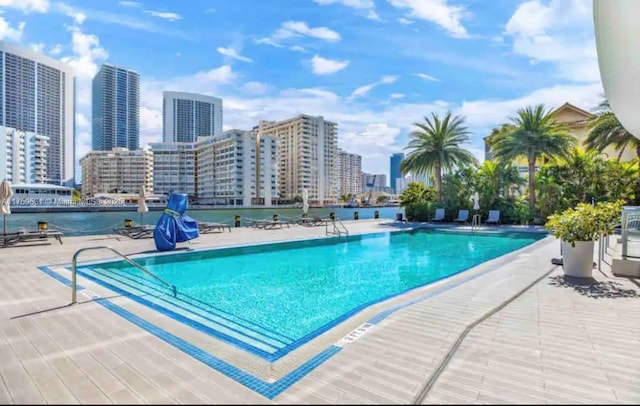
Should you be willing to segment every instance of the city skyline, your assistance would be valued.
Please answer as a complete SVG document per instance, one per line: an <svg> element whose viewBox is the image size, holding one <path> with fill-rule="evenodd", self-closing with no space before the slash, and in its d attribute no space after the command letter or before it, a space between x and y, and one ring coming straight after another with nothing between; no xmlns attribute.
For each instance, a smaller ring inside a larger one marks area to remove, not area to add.
<svg viewBox="0 0 640 406"><path fill-rule="evenodd" d="M301 113L323 116L340 124L339 147L363 155L363 171L389 174L386 159L391 153L404 151L412 124L432 112L441 113L447 110L467 116L467 125L472 134L469 149L482 161L483 153L482 139L493 127L504 122L521 106L541 102L555 108L567 101L588 110L597 105L603 92L596 63L590 0L540 1L495 0L461 5L457 0L442 1L440 8L428 7L428 3L393 0L358 2L307 0L287 0L287 20L266 4L238 2L216 4L213 11L209 2L199 1L177 4L160 0L153 3L112 1L90 6L79 0L65 1L7 1L1 17L7 28L1 38L28 48L33 48L70 64L78 73L78 109L76 113L78 157L90 150L90 80L103 62L126 66L141 73L141 147L162 140L162 91L170 89L213 95L225 100L225 128L248 129L262 119L279 120ZM257 12L245 13L249 5Z"/></svg>

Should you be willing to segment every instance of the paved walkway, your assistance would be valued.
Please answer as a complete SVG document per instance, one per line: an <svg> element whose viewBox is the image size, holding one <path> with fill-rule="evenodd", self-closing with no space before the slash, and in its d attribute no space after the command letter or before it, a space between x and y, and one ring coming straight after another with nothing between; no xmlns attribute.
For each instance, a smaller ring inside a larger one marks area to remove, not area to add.
<svg viewBox="0 0 640 406"><path fill-rule="evenodd" d="M88 298L77 306L69 306L70 289L36 268L43 265L69 262L73 252L83 246L109 245L130 255L153 250L152 240L136 241L108 236L64 238L64 244L0 249L0 399L0 403L405 403L410 404L466 327L552 269L549 259L559 254L559 243L550 237L511 256L497 259L448 280L421 290L423 299L379 319L362 335L271 400L235 381ZM635 281L610 277L606 265L604 274L594 271L595 280L590 285L564 279L559 268L502 310L475 327L466 338L423 401L429 403L640 403L640 288ZM204 235L192 248L198 248L324 236L324 228L293 227L280 230L234 229L232 233ZM347 223L352 233L397 229L398 224L374 220ZM181 336L201 340L187 327L182 327ZM157 314L151 323L169 323ZM101 257L100 253L88 253L87 259ZM127 298L108 299L123 305Z"/></svg>

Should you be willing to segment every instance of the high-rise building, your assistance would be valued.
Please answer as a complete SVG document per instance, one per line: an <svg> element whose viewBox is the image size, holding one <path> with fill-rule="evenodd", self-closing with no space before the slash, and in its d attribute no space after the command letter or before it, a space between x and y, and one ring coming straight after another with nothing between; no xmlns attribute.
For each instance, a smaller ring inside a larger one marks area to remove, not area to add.
<svg viewBox="0 0 640 406"><path fill-rule="evenodd" d="M362 158L360 155L349 153L339 149L338 152L337 164L338 170L338 196L346 196L351 195L356 196L362 193L363 189L362 188L361 176L362 170Z"/></svg>
<svg viewBox="0 0 640 406"><path fill-rule="evenodd" d="M93 80L92 87L92 150L110 151L114 148L120 147L132 150L138 150L140 146L140 78L138 73L132 70L107 64L103 64Z"/></svg>
<svg viewBox="0 0 640 406"><path fill-rule="evenodd" d="M197 197L200 202L213 204L242 206L257 205L272 206L273 200L278 197L277 190L277 178L276 141L273 137L267 136L260 137L260 153L256 155L257 145L257 133L252 131L230 130L214 137L201 137L197 144ZM260 171L259 176L256 170L258 156L260 161Z"/></svg>
<svg viewBox="0 0 640 406"><path fill-rule="evenodd" d="M163 142L196 142L199 137L220 135L222 132L222 99L215 97L198 94L181 92L165 91L163 94Z"/></svg>
<svg viewBox="0 0 640 406"><path fill-rule="evenodd" d="M397 189L397 179L404 177L401 172L401 164L404 159L404 153L394 153L390 158L390 186L393 193L399 193Z"/></svg>
<svg viewBox="0 0 640 406"><path fill-rule="evenodd" d="M73 186L75 182L75 77L72 68L66 64L47 56L0 41L0 128L4 129L4 134L15 134L14 130L23 134L21 140L39 140L42 144L42 137L48 137L44 178L40 175L33 177L45 183ZM12 172L20 172L20 168L12 168Z"/></svg>
<svg viewBox="0 0 640 406"><path fill-rule="evenodd" d="M119 193L138 194L142 185L148 193L153 193L153 158L151 152L144 150L138 150L130 151L125 148L115 148L110 151L89 151L80 161L82 172L82 196L93 196L99 193Z"/></svg>
<svg viewBox="0 0 640 406"><path fill-rule="evenodd" d="M290 119L277 122L261 121L257 129L259 137L266 135L276 137L278 144L278 190L281 198L291 199L297 196L302 196L304 188L308 190L310 204L334 204L337 200L337 124L326 120L321 116L299 115Z"/></svg>
<svg viewBox="0 0 640 406"><path fill-rule="evenodd" d="M186 194L192 197L197 197L196 170L196 157L197 143L166 143L151 143L150 145L153 156L153 189L155 194L169 194L170 192Z"/></svg>
<svg viewBox="0 0 640 406"><path fill-rule="evenodd" d="M5 179L12 183L23 183L27 184L36 183L43 183L47 180L46 173L47 153L49 137L32 133L23 132L12 128L0 126L0 163L0 179Z"/></svg>

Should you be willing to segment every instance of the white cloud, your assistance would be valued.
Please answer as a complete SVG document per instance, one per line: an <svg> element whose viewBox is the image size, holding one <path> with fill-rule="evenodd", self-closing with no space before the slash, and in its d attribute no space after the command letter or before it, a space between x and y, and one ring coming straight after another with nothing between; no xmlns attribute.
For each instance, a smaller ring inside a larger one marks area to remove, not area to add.
<svg viewBox="0 0 640 406"><path fill-rule="evenodd" d="M0 7L14 8L22 11L26 13L33 11L42 13L46 13L49 9L50 4L48 0L0 0Z"/></svg>
<svg viewBox="0 0 640 406"><path fill-rule="evenodd" d="M392 93L391 95L390 93L390 98L395 99L401 99L406 97L406 95L401 93Z"/></svg>
<svg viewBox="0 0 640 406"><path fill-rule="evenodd" d="M397 76L385 76L380 80L370 84L361 86L357 88L351 93L350 97L351 99L359 97L364 97L369 91L378 86L384 84L389 84L393 83L397 80Z"/></svg>
<svg viewBox="0 0 640 406"><path fill-rule="evenodd" d="M265 93L268 91L269 87L268 85L260 82L254 81L253 81L245 83L242 87L242 90L246 93L254 95L260 95Z"/></svg>
<svg viewBox="0 0 640 406"><path fill-rule="evenodd" d="M375 20L379 20L379 17L375 10L375 4L373 0L314 0L314 2L320 5L342 4L342 5L367 13L364 14L367 18Z"/></svg>
<svg viewBox="0 0 640 406"><path fill-rule="evenodd" d="M174 12L168 12L152 10L144 10L144 12L155 17L167 20L171 22L175 21L180 20L184 17Z"/></svg>
<svg viewBox="0 0 640 406"><path fill-rule="evenodd" d="M330 42L340 41L341 37L339 33L326 27L318 27L312 28L308 26L306 22L296 21L287 21L282 23L281 27L276 30L271 36L264 38L258 39L254 42L258 44L266 44L278 47L282 47L279 42L286 39L304 36L318 39Z"/></svg>
<svg viewBox="0 0 640 406"><path fill-rule="evenodd" d="M409 25L413 23L414 22L406 18L402 17L400 18L398 18L397 21L401 24L405 25Z"/></svg>
<svg viewBox="0 0 640 406"><path fill-rule="evenodd" d="M123 7L136 8L141 8L142 4L140 2L130 1L119 1L118 4Z"/></svg>
<svg viewBox="0 0 640 406"><path fill-rule="evenodd" d="M236 50L230 47L229 48L219 47L218 46L217 51L217 52L230 58L245 62L251 63L254 61L253 60L245 56L240 55Z"/></svg>
<svg viewBox="0 0 640 406"><path fill-rule="evenodd" d="M215 13L217 10L214 8L209 8L204 11L206 13Z"/></svg>
<svg viewBox="0 0 640 406"><path fill-rule="evenodd" d="M347 60L344 61L327 59L316 55L311 59L312 70L314 74L321 75L332 74L337 72L347 67L351 63Z"/></svg>
<svg viewBox="0 0 640 406"><path fill-rule="evenodd" d="M18 23L17 27L11 27L10 23L6 21L3 17L0 16L0 40L9 40L17 42L21 41L26 23L22 22Z"/></svg>
<svg viewBox="0 0 640 406"><path fill-rule="evenodd" d="M440 82L440 79L434 77L430 75L423 73L417 73L415 75L421 78L429 81L433 81Z"/></svg>
<svg viewBox="0 0 640 406"><path fill-rule="evenodd" d="M309 52L303 47L298 45L294 45L289 48L290 50L300 52Z"/></svg>
<svg viewBox="0 0 640 406"><path fill-rule="evenodd" d="M63 50L63 46L60 44L55 44L49 51L49 53L54 56L55 56L59 55L62 51Z"/></svg>
<svg viewBox="0 0 640 406"><path fill-rule="evenodd" d="M562 78L576 81L593 82L600 81L595 43L593 32L593 19L591 7L591 0L551 0L548 4L544 4L537 0L533 0L520 4L505 26L504 35L511 37L513 41L513 49L514 53L528 57L532 63L546 62L554 64L557 68L557 74Z"/></svg>
<svg viewBox="0 0 640 406"><path fill-rule="evenodd" d="M30 44L29 48L35 52L40 53L42 53L45 47L45 44L43 43L33 43L31 44Z"/></svg>
<svg viewBox="0 0 640 406"><path fill-rule="evenodd" d="M432 22L444 29L453 37L458 38L469 38L469 35L461 22L465 11L463 7L457 6L449 5L447 0L387 0L391 5L397 8L404 9L408 9L408 16Z"/></svg>
<svg viewBox="0 0 640 406"><path fill-rule="evenodd" d="M202 71L195 74L194 78L202 84L223 84L231 82L236 76L232 69L229 65L223 65L223 66L206 71Z"/></svg>

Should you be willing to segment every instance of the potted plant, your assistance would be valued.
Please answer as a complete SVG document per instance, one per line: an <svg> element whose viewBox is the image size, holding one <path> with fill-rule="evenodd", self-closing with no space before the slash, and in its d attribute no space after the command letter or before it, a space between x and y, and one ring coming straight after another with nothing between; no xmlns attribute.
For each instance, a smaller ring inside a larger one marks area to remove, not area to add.
<svg viewBox="0 0 640 406"><path fill-rule="evenodd" d="M550 216L545 226L552 231L556 237L561 239L563 260L563 269L566 276L588 278L592 276L594 249L594 242L604 235L613 234L615 226L619 220L623 202L615 202L599 203L595 206L583 203L579 203L576 208L570 208L561 213Z"/></svg>

